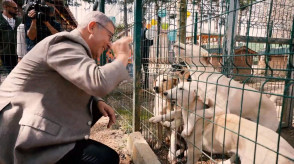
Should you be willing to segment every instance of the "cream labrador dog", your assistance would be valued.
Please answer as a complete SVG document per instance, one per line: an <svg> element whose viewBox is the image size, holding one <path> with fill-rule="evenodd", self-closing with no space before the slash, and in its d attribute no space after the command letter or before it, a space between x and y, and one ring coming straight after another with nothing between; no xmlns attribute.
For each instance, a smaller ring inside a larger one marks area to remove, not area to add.
<svg viewBox="0 0 294 164"><path fill-rule="evenodd" d="M186 142L188 143L187 158L187 164L197 163L203 150L214 153L229 154L233 154L240 157L241 163L271 164L272 163L287 164L294 163L294 150L289 143L285 140L272 130L248 120L232 114L220 114L222 115L217 115L213 118L207 119L201 115L202 119L198 119L193 127L194 134L185 137ZM183 113L184 128L190 128L185 124L191 121L189 120L194 117L199 117L198 115L199 111L205 110L210 107L209 104L205 104L201 96L197 95L197 91L191 88L190 84L179 83L179 86L165 92L166 98L172 101L177 101L177 104L181 104L183 108L182 112L180 111L174 111L164 115L151 118L153 122L160 120L169 120L173 119L180 118ZM223 162L225 163L230 163L234 160L230 159Z"/></svg>
<svg viewBox="0 0 294 164"><path fill-rule="evenodd" d="M279 125L279 121L277 118L277 114L274 103L265 95L254 89L244 84L241 84L236 81L232 79L227 77L214 69L209 63L206 57L209 55L206 50L197 45L187 45L175 43L177 44L173 45L177 48L175 51L176 55L190 66L192 70L190 72L192 79L196 81L195 87L202 89L204 94L202 95L204 100L208 99L212 103L221 111L215 111L219 114L224 114L225 112L235 114L247 119L251 120L271 129L275 131L277 130ZM207 112L205 117L210 117L213 115L207 115L214 112Z"/></svg>

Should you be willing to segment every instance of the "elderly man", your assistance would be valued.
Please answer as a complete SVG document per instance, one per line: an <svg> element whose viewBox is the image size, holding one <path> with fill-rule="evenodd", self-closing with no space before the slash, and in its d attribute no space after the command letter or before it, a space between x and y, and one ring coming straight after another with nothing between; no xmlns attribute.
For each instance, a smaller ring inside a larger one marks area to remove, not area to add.
<svg viewBox="0 0 294 164"><path fill-rule="evenodd" d="M13 69L17 63L18 58L16 54L16 40L17 28L20 23L21 23L21 18L16 17L18 12L18 8L16 3L14 1L10 0L3 0L2 3L3 11L1 15L0 16L0 54L3 68L9 71Z"/></svg>
<svg viewBox="0 0 294 164"><path fill-rule="evenodd" d="M89 139L90 128L102 115L110 117L108 127L112 125L115 121L115 115L113 109L100 99L113 90L120 82L129 78L126 68L128 61L130 38L122 38L111 45L111 40L115 28L111 20L101 12L93 11L86 15L84 19L79 23L78 28L70 32L63 32L47 37L37 44L21 61L4 81L0 88L0 163L42 164L45 163L119 163L119 158L116 152L110 148L98 142ZM117 59L111 63L101 67L96 64L94 59L99 58L103 51L111 47Z"/></svg>

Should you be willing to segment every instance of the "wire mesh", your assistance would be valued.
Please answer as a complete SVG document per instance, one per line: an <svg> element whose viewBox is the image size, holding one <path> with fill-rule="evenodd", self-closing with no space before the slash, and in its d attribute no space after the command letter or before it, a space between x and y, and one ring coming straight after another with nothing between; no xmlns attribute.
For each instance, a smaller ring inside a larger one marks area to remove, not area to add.
<svg viewBox="0 0 294 164"><path fill-rule="evenodd" d="M237 129L231 129L225 125L218 125L216 107L220 105L227 114L233 101L237 101L241 112L237 115L245 117L247 104L246 92L255 93L257 102L255 109L258 115L250 119L260 125L263 125L263 102L267 99L271 99L271 108L276 114L266 119L277 120L275 127L293 127L293 83L293 66L292 62L293 54L292 46L293 32L293 1L275 1L265 0L239 1L235 0L227 1L144 1L142 9L143 15L146 22L146 38L142 39L146 41L152 40L153 45L145 45L145 55L143 51L141 55L143 62L141 100L141 132L154 150L163 164L171 162L184 163L188 160L189 156L183 152L193 144L193 152L201 151L200 161L215 162L231 158L232 154L225 152L224 146L222 153L212 151L214 145L209 149L204 143L206 138L200 138L202 146L196 140L186 140L181 144L184 138L180 137L182 129L176 132L176 137L172 136L173 131L160 125L151 123L147 120L152 116L168 113L173 111L163 111L159 112L155 110L163 110L169 103L165 96L156 92L156 81L172 81L179 76L175 73L175 66L182 66L181 72L186 66L193 82L204 89L204 100L213 97L214 103L210 105L214 108L213 118L209 119L202 115L197 115L197 110L188 114L200 117L206 122L212 123L212 130L220 126L227 131L237 134L235 153L240 160L242 154L238 144L249 141L254 145L252 156L252 162L260 163L258 151L262 146L279 155L279 149L270 148L259 142L262 129L255 124L254 136L251 138L243 134L241 121L236 123ZM284 129L277 131L277 140L273 142L278 146L281 142L280 135L286 138L287 134L282 133ZM209 88L226 88L226 97L221 97L223 93L214 91ZM229 96L234 93L234 89L242 93L240 99ZM177 109L184 111L183 102L177 102ZM171 148L173 143L176 139L176 150L183 150L178 153ZM195 47L189 48L196 44L203 49L199 50ZM271 163L279 163L280 156ZM198 160L195 154L191 160ZM221 144L225 146L225 136ZM223 79L227 79L228 83L223 83ZM218 78L214 81L210 81L214 77ZM204 134L206 127L202 127ZM289 160L293 162L293 156ZM167 89L171 87L163 86ZM181 120L182 124L186 122ZM182 46L179 42L184 43ZM292 141L288 138L288 142Z"/></svg>
<svg viewBox="0 0 294 164"><path fill-rule="evenodd" d="M293 163L294 157L284 152L283 147L286 143L283 138L293 146L293 94L294 77L293 73L294 3L290 0L195 0L191 1L183 0L168 0L160 1L144 0L141 7L136 7L133 1L106 2L104 8L106 15L112 19L117 27L114 40L126 36L133 36L140 35L141 52L138 56L132 50L127 68L132 78L123 82L118 87L112 94L105 98L110 105L115 108L117 116L121 118L121 124L128 133L134 129L135 119L134 110L139 110L140 131L153 149L162 163L169 163L204 162L210 163L224 161L228 159L238 163L246 163L242 155L244 150L250 150L246 155L253 159L248 163L280 163L280 160L285 158ZM77 1L67 1L55 0L51 2L55 10L55 20L60 23L63 30L71 31L77 24L69 7L77 5ZM270 108L274 108L275 116L266 118L270 122L279 121L277 134L260 126L263 122L263 116L262 112L265 99L271 100ZM150 117L160 116L161 120L168 119L161 114L173 114L179 110L182 118L160 124L154 124L149 121ZM186 88L189 94L197 89L196 98L205 105L197 108L198 104L189 103L185 107L185 102L194 101L193 95L185 96L183 91L185 87L177 86L182 81L189 81L189 74L192 81ZM246 105L256 102L254 110L257 114L249 121L238 117L246 115ZM0 71L0 81L4 79L13 68L14 64L2 65L6 60L2 59ZM102 65L115 59L115 54L108 50L98 62ZM239 113L237 118L228 114L234 101L238 102ZM1 40L1 57L13 54L16 58L19 52L2 53L4 47L8 45L6 41ZM142 22L143 26L140 34L135 34L134 29L137 24ZM268 139L263 135L274 136L270 142L272 146L264 145L263 140ZM175 94L175 99L171 102L163 93L169 90L169 94ZM25 43L16 41L10 43L15 50ZM137 11L142 13L144 19L136 20L134 16ZM187 137L183 137L182 132L190 128L193 132ZM250 134L244 132L244 123L250 127ZM270 154L260 161L264 154L261 150L275 153ZM133 56L139 57L141 62L138 68ZM217 110L220 106L224 115L219 116ZM208 117L209 113L205 110L212 108L212 117ZM231 152L227 152L227 148L235 142ZM252 102L247 102L248 95L253 95ZM240 97L231 97L235 92L240 93ZM1 38L8 31L1 29ZM140 82L140 88L134 84L134 80ZM175 124L179 126L174 130L169 128ZM135 109L135 103L140 103L139 109ZM242 147L245 142L251 149ZM19 10L26 2L18 4ZM139 102L135 102L135 95L139 97ZM232 122L228 121L228 117L236 119ZM27 31L23 29L19 29L24 35ZM20 12L18 16L22 16L26 13ZM13 35L16 40L16 30ZM187 120L193 122L188 125ZM197 113L202 109L202 114ZM136 74L137 70L141 75ZM271 161L266 161L268 157ZM220 140L215 139L219 136ZM207 138L206 134L210 134Z"/></svg>

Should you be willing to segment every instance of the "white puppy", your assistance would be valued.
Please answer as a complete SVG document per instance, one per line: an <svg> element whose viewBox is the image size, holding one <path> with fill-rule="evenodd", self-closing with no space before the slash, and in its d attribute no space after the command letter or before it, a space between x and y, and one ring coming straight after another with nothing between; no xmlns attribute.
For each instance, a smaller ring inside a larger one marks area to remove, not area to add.
<svg viewBox="0 0 294 164"><path fill-rule="evenodd" d="M177 87L174 88L170 90L165 91L164 93L165 99L169 101L175 105L176 101L180 99L180 100L185 99L186 101L190 101L190 105L188 102L187 104L183 104L183 102L178 102L180 103L176 104L181 106L182 110L176 110L180 112L172 112L169 114L163 116L161 115L156 116L158 117L153 117L148 120L151 122L156 123L162 121L168 121L174 118L178 119L182 115L183 117L184 125L182 133L183 138L184 137L188 136L193 132L195 122L200 118L198 116L196 120L195 115L190 115L190 113L195 113L195 109L203 109L201 110L197 110L197 115L203 117L210 118L214 115L219 115L223 114L223 110L221 110L218 106L214 106L213 102L209 99L205 99L206 104L202 103L194 103L198 101L195 100L203 101L204 103L203 95L204 97L204 93L201 88L196 89L195 85L193 86L192 84L198 84L194 82L180 82ZM193 93L193 95L186 94L183 94L184 89L191 91L188 93ZM195 97L194 95L200 95L202 96L197 96L197 99L193 98ZM208 106L209 108L204 111L204 109ZM171 91L175 95L171 96ZM172 127L172 128L177 126L175 125L170 127ZM193 109L189 111L188 110L188 109ZM177 91L179 90L180 92ZM184 96L186 97L181 97Z"/></svg>
<svg viewBox="0 0 294 164"><path fill-rule="evenodd" d="M178 84L178 79L171 76L166 75L168 74L162 74L164 75L159 75L154 81L154 88L153 88L155 92L154 103L153 114L156 116L168 113L173 110L173 107L170 101L167 101L166 98L163 97L163 92L172 88ZM162 135L163 129L161 124L158 124L157 127L157 134L158 140L154 148L157 149L161 148L163 137L163 133Z"/></svg>
<svg viewBox="0 0 294 164"><path fill-rule="evenodd" d="M153 112L155 116L156 116L164 114L169 113L174 110L177 110L177 108L173 106L171 102L164 97L163 94L165 91L170 89L177 85L179 81L187 81L190 77L189 71L187 71L187 67L179 66L178 66L174 73L171 75L163 74L165 75L160 75L155 79L154 84L154 91L156 92L154 100L154 105ZM182 144L177 137L178 128L182 125L182 123L181 119L176 119L171 122L163 122L162 124L167 127L171 127L170 143L170 147L168 157L171 162L175 162L176 160L176 153L177 143ZM154 148L159 149L160 148L162 143L160 142L163 140L163 136L162 132L163 130L162 126L159 124L157 125L158 129L158 140Z"/></svg>
<svg viewBox="0 0 294 164"><path fill-rule="evenodd" d="M190 71L191 76L193 80L197 81L196 88L201 88L204 94L203 97L204 100L208 99L214 104L223 112L218 113L223 115L227 109L227 113L233 113L231 114L241 115L241 117L249 119L255 122L260 121L258 123L275 131L278 129L279 123L277 118L277 114L274 103L265 95L260 93L256 90L244 84L241 84L230 78L228 78L224 75L218 72L209 64L207 59L208 53L207 51L197 45L193 45L175 44L175 48L176 47L180 48L175 50L176 55L186 62L190 67L198 69L194 71ZM208 118L212 116L207 115ZM206 114L212 113L211 111Z"/></svg>
<svg viewBox="0 0 294 164"><path fill-rule="evenodd" d="M187 160L187 164L197 163L203 150L215 153L234 154L240 157L241 163L271 164L276 162L283 164L294 163L294 149L281 136L279 141L279 135L272 130L248 120L232 114L216 115L214 119L198 119L193 129L195 134L190 135L185 138L188 145ZM207 106L202 102L204 102L200 95L196 95L197 91L190 88L188 84L184 85L180 83L178 87L172 89L166 92L165 96L173 102L177 97L177 104L181 104L183 108L182 112L189 110L188 118L183 115L184 124L190 121L190 119L197 116L197 113ZM161 117L167 120L181 117L181 112L177 111L174 111ZM155 122L160 116L150 118ZM232 161L227 159L226 163L230 163ZM196 115L191 113L196 110ZM187 124L183 127L189 128ZM278 151L278 160L277 157L277 153Z"/></svg>
<svg viewBox="0 0 294 164"><path fill-rule="evenodd" d="M178 78L175 78L166 74L162 74L164 75L159 75L154 81L154 86L153 88L156 94L155 93L154 106L153 111L154 115L166 114L166 113L171 111L172 109L172 105L170 101L166 101L166 98L163 98L163 93L167 90L171 89L178 84Z"/></svg>

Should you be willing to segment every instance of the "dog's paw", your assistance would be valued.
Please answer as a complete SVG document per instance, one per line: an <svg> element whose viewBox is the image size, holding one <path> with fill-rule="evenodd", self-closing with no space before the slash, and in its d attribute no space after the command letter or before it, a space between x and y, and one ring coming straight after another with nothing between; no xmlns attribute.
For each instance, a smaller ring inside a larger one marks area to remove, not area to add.
<svg viewBox="0 0 294 164"><path fill-rule="evenodd" d="M187 137L190 136L193 131L193 127L192 129L191 126L189 128L185 127L182 128L184 129L181 134L183 137Z"/></svg>
<svg viewBox="0 0 294 164"><path fill-rule="evenodd" d="M188 136L187 130L183 130L181 134L182 138L183 136L184 138Z"/></svg>
<svg viewBox="0 0 294 164"><path fill-rule="evenodd" d="M161 148L162 144L159 142L158 141L154 147L155 150L157 150Z"/></svg>
<svg viewBox="0 0 294 164"><path fill-rule="evenodd" d="M190 136L192 131L188 130L189 129L184 129L181 134L182 137L186 137Z"/></svg>
<svg viewBox="0 0 294 164"><path fill-rule="evenodd" d="M155 117L151 117L149 120L149 122L156 123L160 122L161 121L161 117L159 116L153 116Z"/></svg>
<svg viewBox="0 0 294 164"><path fill-rule="evenodd" d="M176 156L178 157L182 155L184 156L182 157L186 157L187 153L187 150L181 149L180 149L176 151Z"/></svg>
<svg viewBox="0 0 294 164"><path fill-rule="evenodd" d="M165 123L164 121L162 125L166 127L171 127L171 122L167 121L165 121Z"/></svg>
<svg viewBox="0 0 294 164"><path fill-rule="evenodd" d="M171 123L170 129L174 130L175 129L177 128L176 124Z"/></svg>
<svg viewBox="0 0 294 164"><path fill-rule="evenodd" d="M176 159L169 162L172 164L177 164L177 160Z"/></svg>
<svg viewBox="0 0 294 164"><path fill-rule="evenodd" d="M177 158L175 157L177 157L175 153L172 153L169 149L168 155L168 159L170 163L176 163L177 161L176 160Z"/></svg>

